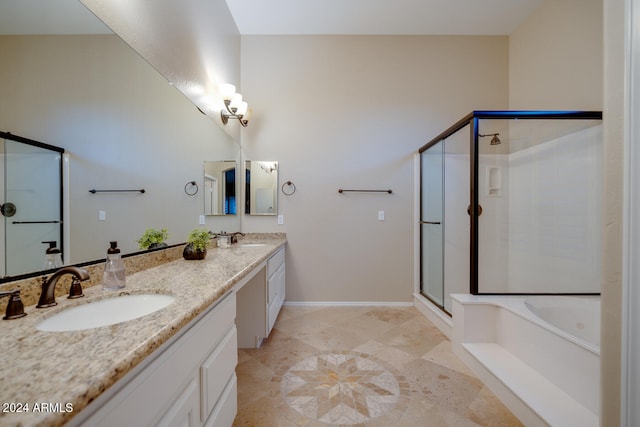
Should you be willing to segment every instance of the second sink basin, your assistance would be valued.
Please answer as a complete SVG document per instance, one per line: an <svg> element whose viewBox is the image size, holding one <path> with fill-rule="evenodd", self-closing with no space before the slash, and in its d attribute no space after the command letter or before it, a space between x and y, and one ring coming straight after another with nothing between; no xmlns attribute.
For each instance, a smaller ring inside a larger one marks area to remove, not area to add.
<svg viewBox="0 0 640 427"><path fill-rule="evenodd" d="M135 294L114 297L87 303L69 308L43 320L36 325L37 330L54 332L75 331L89 329L111 325L135 319L152 313L168 306L175 300L174 296L159 294Z"/></svg>

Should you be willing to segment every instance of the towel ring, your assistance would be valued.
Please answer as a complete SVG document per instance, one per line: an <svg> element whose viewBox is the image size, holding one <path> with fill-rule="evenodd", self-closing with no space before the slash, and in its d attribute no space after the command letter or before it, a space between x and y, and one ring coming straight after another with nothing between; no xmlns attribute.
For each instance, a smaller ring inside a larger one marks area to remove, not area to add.
<svg viewBox="0 0 640 427"><path fill-rule="evenodd" d="M296 186L291 182L293 181L287 181L282 185L281 189L283 193L284 194L288 196L294 194L296 190ZM292 187L287 191L285 190L285 186L290 187Z"/></svg>
<svg viewBox="0 0 640 427"><path fill-rule="evenodd" d="M197 181L190 181L185 184L184 190L187 195L192 196L196 195L198 191L198 186L196 182ZM191 192L188 189L189 186L191 186L195 187L195 190Z"/></svg>

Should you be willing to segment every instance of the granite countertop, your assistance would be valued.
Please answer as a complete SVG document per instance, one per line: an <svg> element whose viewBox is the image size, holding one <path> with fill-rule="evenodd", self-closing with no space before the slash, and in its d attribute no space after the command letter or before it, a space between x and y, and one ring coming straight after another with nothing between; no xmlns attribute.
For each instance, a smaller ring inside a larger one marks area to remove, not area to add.
<svg viewBox="0 0 640 427"><path fill-rule="evenodd" d="M99 285L85 289L85 297L73 300L57 297L58 306L38 310L33 306L25 307L26 317L13 320L0 320L0 377L3 383L0 392L0 426L58 426L64 424L201 313L223 296L237 283L287 242L285 238L260 239L264 245L254 246L235 245L226 249L214 248L209 250L206 259L201 261L178 260L129 275L126 288L118 291L103 291ZM161 293L175 295L175 301L168 307L143 317L118 324L81 331L65 332L42 332L34 327L40 320L68 307L117 295L123 291L130 293ZM24 408L28 404L28 412L15 412Z"/></svg>

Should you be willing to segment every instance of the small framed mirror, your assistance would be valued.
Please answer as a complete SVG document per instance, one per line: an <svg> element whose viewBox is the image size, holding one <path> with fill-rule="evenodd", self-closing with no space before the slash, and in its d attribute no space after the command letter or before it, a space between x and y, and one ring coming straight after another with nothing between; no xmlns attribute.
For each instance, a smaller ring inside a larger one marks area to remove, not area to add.
<svg viewBox="0 0 640 427"><path fill-rule="evenodd" d="M278 161L253 161L247 160L245 163L245 214L250 215L277 215L278 189Z"/></svg>
<svg viewBox="0 0 640 427"><path fill-rule="evenodd" d="M237 198L236 161L230 160L225 161L204 161L204 199L205 201L204 214L209 216L220 215L233 215L237 214Z"/></svg>

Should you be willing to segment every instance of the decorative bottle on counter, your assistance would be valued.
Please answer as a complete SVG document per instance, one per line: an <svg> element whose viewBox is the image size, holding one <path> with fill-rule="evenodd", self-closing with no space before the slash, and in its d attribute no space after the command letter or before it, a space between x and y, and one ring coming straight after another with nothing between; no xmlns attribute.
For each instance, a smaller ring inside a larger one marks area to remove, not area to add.
<svg viewBox="0 0 640 427"><path fill-rule="evenodd" d="M110 247L107 252L107 256L103 278L103 289L108 290L117 290L125 287L125 270L123 262L120 255L120 251L117 247L117 241L110 241Z"/></svg>
<svg viewBox="0 0 640 427"><path fill-rule="evenodd" d="M56 241L43 241L42 244L48 244L49 246L46 251L44 268L45 270L56 269L62 267L61 251L56 246Z"/></svg>

